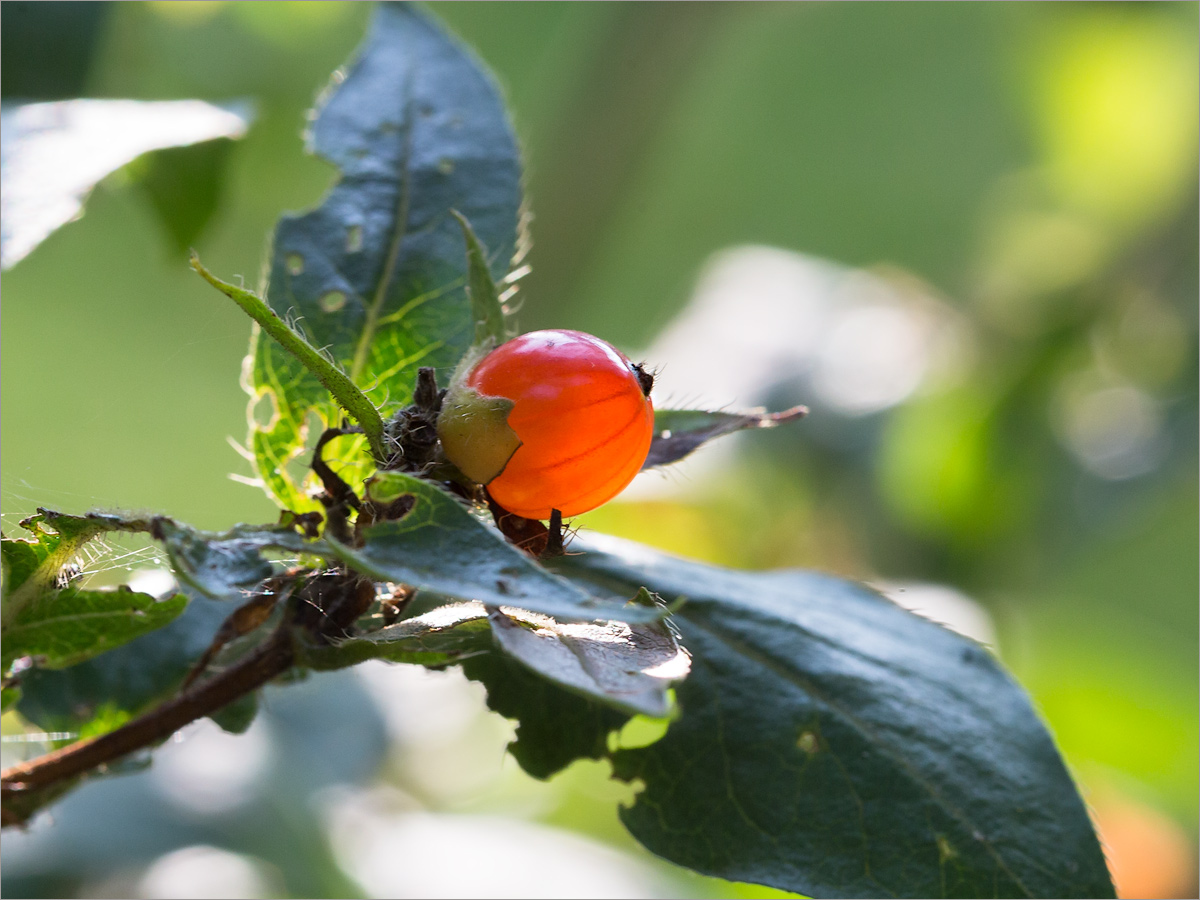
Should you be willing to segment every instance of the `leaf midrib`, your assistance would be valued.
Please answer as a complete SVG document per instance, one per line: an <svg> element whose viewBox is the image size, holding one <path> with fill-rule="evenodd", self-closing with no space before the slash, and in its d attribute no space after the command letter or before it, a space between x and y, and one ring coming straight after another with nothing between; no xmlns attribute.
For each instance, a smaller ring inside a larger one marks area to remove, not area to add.
<svg viewBox="0 0 1200 900"><path fill-rule="evenodd" d="M411 90L411 69L404 91L404 115L409 125L404 131L404 141L401 160L401 179L395 226L381 278L367 312L366 321L355 352L349 375L352 382L358 384L368 358L378 325L379 318L394 276L400 249L407 232L411 177L410 161L412 144L416 121L412 115Z"/></svg>

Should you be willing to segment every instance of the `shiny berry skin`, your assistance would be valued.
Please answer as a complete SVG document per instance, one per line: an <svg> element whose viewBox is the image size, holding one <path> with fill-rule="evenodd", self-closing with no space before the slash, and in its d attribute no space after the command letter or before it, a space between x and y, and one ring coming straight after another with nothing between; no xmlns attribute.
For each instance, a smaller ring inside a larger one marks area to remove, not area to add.
<svg viewBox="0 0 1200 900"><path fill-rule="evenodd" d="M468 375L466 384L485 396L502 397L515 401L507 421L522 442L501 473L486 486L494 500L509 511L525 518L547 520L556 507L566 518L596 508L623 490L640 470L646 458L653 434L654 410L648 395L651 379L611 345L592 335L570 330L547 330L523 334L492 351Z"/></svg>

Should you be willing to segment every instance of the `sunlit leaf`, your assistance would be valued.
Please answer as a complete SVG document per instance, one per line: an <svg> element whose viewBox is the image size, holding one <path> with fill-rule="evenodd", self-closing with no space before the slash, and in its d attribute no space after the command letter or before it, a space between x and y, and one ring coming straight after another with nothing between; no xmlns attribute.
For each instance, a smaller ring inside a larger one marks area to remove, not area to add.
<svg viewBox="0 0 1200 900"><path fill-rule="evenodd" d="M54 231L79 215L88 192L105 176L149 151L244 135L251 116L243 104L227 108L199 101L68 100L59 102L5 105L0 113L0 197L0 266L6 269L16 264Z"/></svg>
<svg viewBox="0 0 1200 900"><path fill-rule="evenodd" d="M445 665L467 654L487 652L493 648L486 608L475 600L444 603L421 615L411 617L364 635L352 637L329 646L300 647L300 663L314 669L340 668L370 659L430 665Z"/></svg>
<svg viewBox="0 0 1200 900"><path fill-rule="evenodd" d="M449 371L474 339L474 323L466 290L467 258L462 230L450 210L461 212L490 253L489 265L496 281L504 275L515 247L521 171L515 139L496 86L467 53L420 13L406 5L380 4L365 43L348 71L338 73L311 129L312 151L336 165L341 178L319 208L302 215L283 218L276 231L266 301L282 317L294 321L379 404L403 404L411 397L418 364ZM251 377L256 400L268 408L265 422L253 426L250 443L267 490L289 509L316 508L286 467L303 449L311 411L326 425L336 424L339 414L317 379L261 333L256 339ZM343 459L365 461L365 455L351 445L341 452ZM352 466L342 475L353 481Z"/></svg>
<svg viewBox="0 0 1200 900"><path fill-rule="evenodd" d="M40 667L63 668L93 657L167 624L182 612L187 603L185 595L176 594L161 601L152 596L122 587L114 590L83 590L69 587L40 598L23 608L5 628L0 668L7 672L15 659L32 656Z"/></svg>
<svg viewBox="0 0 1200 900"><path fill-rule="evenodd" d="M215 632L230 610L228 604L194 592L186 609L170 623L93 659L59 670L33 669L20 674L22 695L16 707L23 717L49 732L98 732L135 716L170 696L209 646Z"/></svg>
<svg viewBox="0 0 1200 900"><path fill-rule="evenodd" d="M667 691L671 684L685 678L690 667L690 659L666 620L633 626L615 621L596 623L559 623L552 618L503 607L490 612L489 619L497 644L508 654L534 672L567 689L610 705L624 712L659 718L669 715L670 707Z"/></svg>
<svg viewBox="0 0 1200 900"><path fill-rule="evenodd" d="M89 541L106 532L148 532L151 528L149 519L101 513L90 513L84 516L69 515L39 508L36 514L21 521L20 525L33 535L32 539L3 539L0 544L4 580L3 627L6 635L9 624L26 609L64 586L64 569L73 564L78 553Z"/></svg>

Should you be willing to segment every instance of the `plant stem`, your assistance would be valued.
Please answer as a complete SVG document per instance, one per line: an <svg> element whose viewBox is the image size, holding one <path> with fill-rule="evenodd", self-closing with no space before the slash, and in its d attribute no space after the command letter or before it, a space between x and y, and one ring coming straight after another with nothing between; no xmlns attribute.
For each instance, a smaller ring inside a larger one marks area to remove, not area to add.
<svg viewBox="0 0 1200 900"><path fill-rule="evenodd" d="M166 739L186 724L215 712L238 698L255 690L289 668L295 659L289 623L285 620L256 650L225 671L202 682L188 691L109 733L71 745L0 772L0 799L3 805L3 825L21 824L55 795L53 789L96 768Z"/></svg>
<svg viewBox="0 0 1200 900"><path fill-rule="evenodd" d="M376 408L346 374L332 362L321 355L306 339L291 328L256 294L218 279L201 264L194 251L189 261L193 269L215 287L231 298L277 342L312 372L335 399L361 426L377 462L382 465L386 460L383 445L383 422Z"/></svg>
<svg viewBox="0 0 1200 900"><path fill-rule="evenodd" d="M71 786L72 782L92 770L162 741L187 724L215 712L287 671L296 662L296 639L323 644L346 636L349 626L364 613L376 596L373 581L341 569L317 573L310 571L292 576L292 585L300 585L293 595L291 587L282 590L289 596L282 620L249 654L224 671L201 682L149 712L104 735L82 741L0 772L1 825L19 824Z"/></svg>

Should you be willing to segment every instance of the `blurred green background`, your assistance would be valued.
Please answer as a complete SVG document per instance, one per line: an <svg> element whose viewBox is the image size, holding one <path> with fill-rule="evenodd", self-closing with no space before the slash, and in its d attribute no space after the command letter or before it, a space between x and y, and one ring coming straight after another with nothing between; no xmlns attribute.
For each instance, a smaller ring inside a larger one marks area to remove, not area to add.
<svg viewBox="0 0 1200 900"><path fill-rule="evenodd" d="M988 623L995 646L1047 719L1099 822L1123 896L1196 896L1198 722L1197 299L1197 4L468 3L429 5L497 73L526 153L533 245L521 291L520 327L580 327L648 358L673 347L663 380L698 359L740 383L742 403L809 403L814 414L790 428L748 435L687 475L659 480L575 522L730 566L810 566L882 584L947 585ZM5 534L36 507L152 509L210 529L274 517L264 493L226 477L251 473L225 440L245 438L245 397L237 381L250 330L243 314L189 272L169 221L215 204L195 243L210 269L257 282L275 217L317 203L335 173L300 150L306 108L363 35L369 4L259 2L45 4L3 3L3 100L72 98L254 100L258 115L248 135L203 165L211 196L155 203L142 161L103 180L79 221L64 227L3 276L0 430ZM622 832L614 809L627 790L605 781L605 766L579 764L547 785L531 781L501 756L509 725L484 714L478 693L451 678L373 669L268 693L264 725L236 740L211 729L167 748L174 763L85 788L22 836L4 836L6 896L342 896L347 894L533 896L535 888L612 896L769 896L767 890L698 878L649 858ZM870 273L820 300L820 329L795 334L759 319L735 348L736 301L721 307L703 346L664 342L693 297L736 294L760 257L803 272L829 264ZM908 387L855 406L843 390L893 353L903 331L836 329L838 310L862 308L855 283L891 289L890 309L919 313L944 340L914 344L918 375ZM421 880L411 860L436 856L434 843L474 859L478 881ZM6 717L5 756L37 750ZM555 883L552 865L531 888L526 872L552 858L574 861ZM755 336L783 358L753 377ZM196 789L180 799L163 770Z"/></svg>

